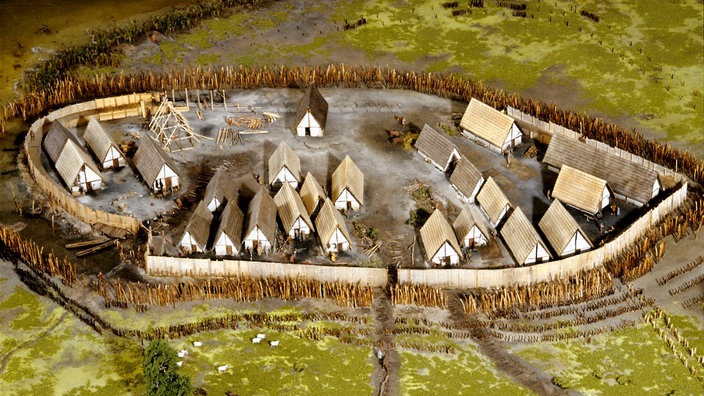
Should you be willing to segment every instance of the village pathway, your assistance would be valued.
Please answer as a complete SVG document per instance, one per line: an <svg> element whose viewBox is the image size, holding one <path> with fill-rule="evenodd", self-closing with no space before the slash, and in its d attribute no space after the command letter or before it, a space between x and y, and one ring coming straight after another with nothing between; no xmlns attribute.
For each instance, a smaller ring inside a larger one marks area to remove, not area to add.
<svg viewBox="0 0 704 396"><path fill-rule="evenodd" d="M488 336L480 326L472 326L472 319L465 314L461 302L457 293L448 293L448 307L452 322L462 328L472 328L472 340L478 345L480 352L492 360L498 370L538 395L575 395L579 393L560 388L551 382L551 378L543 372L537 370L518 356L509 353L506 342Z"/></svg>
<svg viewBox="0 0 704 396"><path fill-rule="evenodd" d="M375 388L374 395L378 396L391 395L395 395L399 393L399 380L400 362L398 353L395 348L394 330L395 326L394 313L394 307L388 294L387 289L377 288L374 292L374 296L373 311L375 315L376 323L377 339L375 343L374 353L377 364L372 377L374 382Z"/></svg>

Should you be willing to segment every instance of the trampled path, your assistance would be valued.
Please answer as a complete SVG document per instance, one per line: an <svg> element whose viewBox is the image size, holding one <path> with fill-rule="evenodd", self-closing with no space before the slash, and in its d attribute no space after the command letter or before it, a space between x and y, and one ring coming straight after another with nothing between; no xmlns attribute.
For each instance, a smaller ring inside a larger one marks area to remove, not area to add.
<svg viewBox="0 0 704 396"><path fill-rule="evenodd" d="M480 352L490 358L495 364L497 369L515 381L523 385L535 393L541 395L566 395L577 394L560 388L552 383L550 378L543 373L532 367L522 359L508 352L505 342L486 335L483 329L476 326L472 326L471 320L465 313L462 307L459 297L456 293L448 293L448 308L450 312L453 323L461 328L468 328L477 327L472 332L472 339L478 344Z"/></svg>

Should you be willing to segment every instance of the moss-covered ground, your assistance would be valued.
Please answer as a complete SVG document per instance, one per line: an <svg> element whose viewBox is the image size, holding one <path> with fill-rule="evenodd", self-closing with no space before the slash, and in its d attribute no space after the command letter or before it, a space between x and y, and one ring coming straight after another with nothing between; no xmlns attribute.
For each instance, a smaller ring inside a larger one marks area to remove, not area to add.
<svg viewBox="0 0 704 396"><path fill-rule="evenodd" d="M581 339L550 343L539 343L514 347L514 353L535 365L541 370L553 376L553 383L564 388L587 394L619 395L634 394L654 394L700 395L704 389L704 385L690 375L689 371L671 352L650 326L644 324L636 327L594 337L587 340Z"/></svg>
<svg viewBox="0 0 704 396"><path fill-rule="evenodd" d="M416 349L398 348L401 366L399 376L402 395L420 395L441 394L452 395L459 394L508 395L529 395L531 391L499 372L488 358L480 353L475 345L464 341L458 342L439 336L399 335L397 339L397 345L412 345L417 348L444 346L452 348L452 353L420 352Z"/></svg>
<svg viewBox="0 0 704 396"><path fill-rule="evenodd" d="M50 301L31 292L23 286L17 285L6 288L8 282L4 279L0 284L0 316L3 330L0 334L0 395L41 395L64 394L80 395L95 394L144 394L142 372L142 348L138 343L110 336L101 336L60 307Z"/></svg>
<svg viewBox="0 0 704 396"><path fill-rule="evenodd" d="M370 379L373 369L373 357L370 347L347 345L330 336L318 341L306 340L289 333L284 333L263 329L234 331L230 330L204 333L173 341L171 345L178 350L185 349L189 352L183 359L181 372L192 378L195 386L204 388L208 394L222 395L229 391L244 395L267 395L290 394L323 395L329 394L342 395L371 394L373 390ZM266 339L256 345L250 341L260 333L266 334ZM278 347L271 347L267 341L279 341ZM202 346L194 347L192 341L202 341ZM219 372L217 368L224 365L229 367L223 372Z"/></svg>

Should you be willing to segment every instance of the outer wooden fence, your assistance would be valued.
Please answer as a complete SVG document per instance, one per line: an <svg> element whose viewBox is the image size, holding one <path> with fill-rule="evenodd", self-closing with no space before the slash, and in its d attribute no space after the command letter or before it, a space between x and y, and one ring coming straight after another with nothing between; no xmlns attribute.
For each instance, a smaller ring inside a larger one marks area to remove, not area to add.
<svg viewBox="0 0 704 396"><path fill-rule="evenodd" d="M138 218L105 212L91 208L81 203L68 193L64 187L49 176L41 161L41 155L44 123L58 120L68 127L72 127L87 122L88 116L96 116L101 120L108 120L140 115L146 103L152 104L152 94L133 94L117 97L93 100L68 106L52 112L34 122L31 126L24 145L30 174L33 179L54 204L60 207L70 214L91 225L102 224L134 233L138 231L140 222Z"/></svg>
<svg viewBox="0 0 704 396"><path fill-rule="evenodd" d="M562 259L534 265L500 269L398 269L398 283L422 284L435 287L450 288L497 288L505 286L525 285L533 283L549 281L558 278L575 276L582 271L591 269L603 265L605 261L615 257L642 236L648 228L656 224L668 214L680 206L686 198L688 185L685 183L670 196L637 220L612 241L596 249Z"/></svg>
<svg viewBox="0 0 704 396"><path fill-rule="evenodd" d="M313 279L323 282L339 282L365 285L374 287L387 285L387 270L383 268L375 268L338 266L330 266L237 260L216 260L158 256L146 256L146 269L148 273L164 275L186 275L199 277L216 276L235 276L244 275L263 278L276 277L283 277Z"/></svg>

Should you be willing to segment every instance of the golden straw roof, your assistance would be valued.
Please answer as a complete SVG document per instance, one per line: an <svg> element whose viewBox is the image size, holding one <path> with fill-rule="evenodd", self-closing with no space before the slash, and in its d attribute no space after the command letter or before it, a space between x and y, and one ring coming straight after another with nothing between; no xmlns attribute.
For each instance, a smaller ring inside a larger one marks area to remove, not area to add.
<svg viewBox="0 0 704 396"><path fill-rule="evenodd" d="M453 225L458 240L462 241L475 225L487 240L491 234L483 217L481 214L477 213L475 205L468 208L463 208Z"/></svg>
<svg viewBox="0 0 704 396"><path fill-rule="evenodd" d="M364 185L364 175L354 162L353 162L349 156L346 156L332 175L332 198L336 200L345 188L356 198L360 205L363 205Z"/></svg>
<svg viewBox="0 0 704 396"><path fill-rule="evenodd" d="M539 223L539 227L555 251L560 254L564 251L567 245L572 239L576 231L581 233L585 240L593 247L589 239L575 220L558 199L555 199L541 219Z"/></svg>
<svg viewBox="0 0 704 396"><path fill-rule="evenodd" d="M609 186L615 193L623 195L642 203L648 202L652 197L652 192L655 182L659 181L657 172L636 164L629 160L607 152L577 140L555 134L552 138L543 160L544 163L559 169L565 164L599 178L606 180Z"/></svg>
<svg viewBox="0 0 704 396"><path fill-rule="evenodd" d="M95 117L91 117L84 133L83 138L86 143L100 161L104 161L112 146L124 157L119 147L108 134L100 123Z"/></svg>
<svg viewBox="0 0 704 396"><path fill-rule="evenodd" d="M460 192L464 196L468 198L472 195L478 183L482 182L483 176L481 173L472 163L468 158L462 155L456 167L450 176L450 181Z"/></svg>
<svg viewBox="0 0 704 396"><path fill-rule="evenodd" d="M318 234L323 244L327 244L330 240L335 232L336 229L339 229L348 242L351 242L350 236L344 219L339 211L335 208L333 202L327 197L316 219L316 226Z"/></svg>
<svg viewBox="0 0 704 396"><path fill-rule="evenodd" d="M514 120L510 117L472 97L460 122L460 127L485 140L495 146L502 147L509 133Z"/></svg>
<svg viewBox="0 0 704 396"><path fill-rule="evenodd" d="M310 218L301 198L297 192L291 187L289 183L284 183L282 187L274 197L274 201L276 205L279 216L281 218L282 224L286 232L289 232L298 218L301 218L310 228L312 232L314 229L313 224Z"/></svg>
<svg viewBox="0 0 704 396"><path fill-rule="evenodd" d="M437 131L427 124L425 124L418 137L415 144L416 149L435 163L445 171L453 155L456 155L457 149L455 145L444 135Z"/></svg>
<svg viewBox="0 0 704 396"><path fill-rule="evenodd" d="M243 227L244 215L238 206L236 200L229 200L220 218L220 223L216 232L214 240L216 243L222 234L226 234L238 251L241 244Z"/></svg>
<svg viewBox="0 0 704 396"><path fill-rule="evenodd" d="M505 223L500 232L508 248L519 263L524 263L533 249L539 244L550 254L545 244L531 223L519 207L517 207Z"/></svg>
<svg viewBox="0 0 704 396"><path fill-rule="evenodd" d="M282 141L269 159L268 166L269 164L269 182L272 183L282 168L288 169L297 181L300 181L300 160L296 153L284 142Z"/></svg>
<svg viewBox="0 0 704 396"><path fill-rule="evenodd" d="M484 210L487 213L492 224L496 224L499 220L501 215L506 208L511 206L509 201L491 175L486 181L477 195L476 199L479 204Z"/></svg>
<svg viewBox="0 0 704 396"><path fill-rule="evenodd" d="M303 184L300 190L300 196L309 214L312 213L320 202L325 200L326 196L325 192L314 176L309 171L305 177Z"/></svg>
<svg viewBox="0 0 704 396"><path fill-rule="evenodd" d="M428 260L432 259L445 242L448 242L457 253L459 255L461 255L461 249L452 227L440 210L436 209L420 229L420 235Z"/></svg>
<svg viewBox="0 0 704 396"><path fill-rule="evenodd" d="M601 210L601 206L603 191L606 186L606 181L565 164L561 168L554 186L552 193L552 197L557 198L564 203L593 214Z"/></svg>

